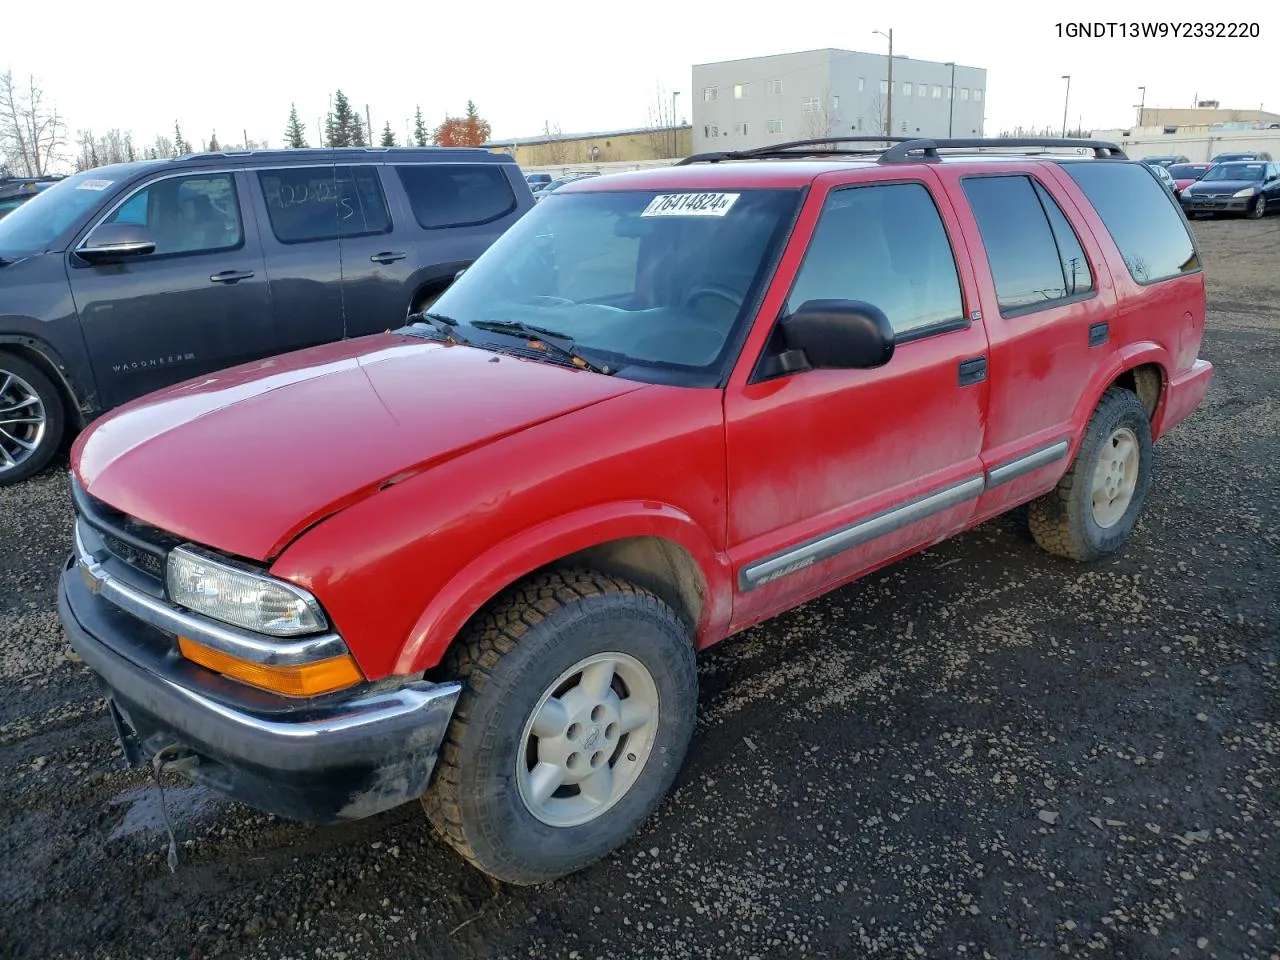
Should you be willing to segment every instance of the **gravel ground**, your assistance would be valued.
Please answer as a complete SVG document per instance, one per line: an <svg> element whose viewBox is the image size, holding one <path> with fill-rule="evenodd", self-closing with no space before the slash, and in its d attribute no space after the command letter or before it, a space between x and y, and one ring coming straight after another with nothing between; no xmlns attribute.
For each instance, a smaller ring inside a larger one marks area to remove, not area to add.
<svg viewBox="0 0 1280 960"><path fill-rule="evenodd" d="M1145 516L1123 556L1091 567L1056 561L1037 550L1010 519L991 523L722 644L701 660L700 728L673 797L630 843L607 861L564 881L526 890L491 884L434 839L415 804L355 825L318 829L279 820L174 781L168 796L183 856L176 875L166 869L164 833L147 775L123 769L108 720L85 668L69 655L54 612L53 582L71 544L65 468L0 494L0 957L706 957L1200 957L1280 959L1280 506L1280 220L1196 222L1208 269L1211 311L1203 355L1218 365L1218 381L1204 407L1157 447L1157 474Z"/></svg>

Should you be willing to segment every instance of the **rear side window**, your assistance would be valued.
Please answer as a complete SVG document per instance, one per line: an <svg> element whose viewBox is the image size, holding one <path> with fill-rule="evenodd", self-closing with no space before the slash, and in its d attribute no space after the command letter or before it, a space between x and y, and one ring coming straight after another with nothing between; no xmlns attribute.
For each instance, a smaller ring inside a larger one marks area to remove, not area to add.
<svg viewBox="0 0 1280 960"><path fill-rule="evenodd" d="M962 186L972 208L994 280L1001 314L1026 312L1092 291L1094 284L1079 241L1057 203L1027 175L963 178Z"/></svg>
<svg viewBox="0 0 1280 960"><path fill-rule="evenodd" d="M307 167L260 170L258 176L273 233L280 242L289 244L387 233L391 227L391 220L376 168L372 166L313 166Z"/></svg>
<svg viewBox="0 0 1280 960"><path fill-rule="evenodd" d="M1092 291L1094 287L1093 275L1077 234L1060 207L1039 182L1033 181L1037 196L1050 222L1064 276L1066 295L1070 297Z"/></svg>
<svg viewBox="0 0 1280 960"><path fill-rule="evenodd" d="M416 164L395 166L406 193L415 219L420 226L428 229L477 225L494 221L514 210L517 201L503 169L495 164L448 165L444 164Z"/></svg>
<svg viewBox="0 0 1280 960"><path fill-rule="evenodd" d="M1077 184L1095 209L1116 245L1132 278L1140 284L1148 284L1199 269L1200 263L1188 228L1169 192L1140 164L1108 161L1064 162L1061 167Z"/></svg>

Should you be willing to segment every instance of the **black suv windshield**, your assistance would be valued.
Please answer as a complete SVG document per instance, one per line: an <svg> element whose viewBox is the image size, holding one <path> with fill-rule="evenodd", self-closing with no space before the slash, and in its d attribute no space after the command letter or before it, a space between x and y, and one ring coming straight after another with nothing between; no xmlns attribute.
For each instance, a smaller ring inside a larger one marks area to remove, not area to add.
<svg viewBox="0 0 1280 960"><path fill-rule="evenodd" d="M459 322L471 342L496 342L494 331L470 326L487 321L524 323L563 335L587 359L626 378L694 385L715 382L738 330L791 223L800 197L799 189L710 192L624 190L559 194L534 208L497 240L436 302L431 311Z"/></svg>
<svg viewBox="0 0 1280 960"><path fill-rule="evenodd" d="M1215 165L1201 178L1203 182L1218 181L1256 181L1262 179L1266 164L1262 162L1229 162Z"/></svg>
<svg viewBox="0 0 1280 960"><path fill-rule="evenodd" d="M0 257L29 256L44 251L93 206L100 202L104 194L123 178L118 168L100 168L70 176L37 194L0 220Z"/></svg>

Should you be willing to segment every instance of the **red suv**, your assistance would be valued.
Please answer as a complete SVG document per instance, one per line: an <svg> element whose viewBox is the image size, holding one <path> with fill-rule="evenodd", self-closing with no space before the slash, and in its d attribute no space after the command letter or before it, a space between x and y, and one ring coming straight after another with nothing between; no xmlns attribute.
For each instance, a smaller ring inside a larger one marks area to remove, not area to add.
<svg viewBox="0 0 1280 960"><path fill-rule="evenodd" d="M59 587L59 608L73 647L104 681L127 759L150 758L268 812L319 823L359 818L420 797L438 832L477 867L511 883L534 883L584 867L624 842L672 786L696 722L695 651L1026 502L1035 539L1050 552L1084 562L1116 552L1131 534L1152 483L1152 446L1205 398L1214 369L1198 357L1206 314L1202 263L1182 212L1147 166L1098 141L902 141L873 149L855 138L692 157L671 168L585 179L558 190L515 224L433 305L401 329L255 362L160 391L115 410L79 436L72 453L77 545ZM1026 146L1086 148L1058 155L1013 152Z"/></svg>

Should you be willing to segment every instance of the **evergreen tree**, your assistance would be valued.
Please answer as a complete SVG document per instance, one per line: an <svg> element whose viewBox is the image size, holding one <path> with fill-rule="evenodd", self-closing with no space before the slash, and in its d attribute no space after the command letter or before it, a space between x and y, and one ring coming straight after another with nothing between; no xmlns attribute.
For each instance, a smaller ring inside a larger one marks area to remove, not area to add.
<svg viewBox="0 0 1280 960"><path fill-rule="evenodd" d="M351 145L357 147L364 147L368 145L369 141L364 123L358 115L354 115L351 139Z"/></svg>
<svg viewBox="0 0 1280 960"><path fill-rule="evenodd" d="M190 152L189 146L184 139L179 124L175 120L175 137L173 147L175 156L181 156Z"/></svg>
<svg viewBox="0 0 1280 960"><path fill-rule="evenodd" d="M385 147L397 147L397 143L396 138L389 121L386 121L381 135L380 146Z"/></svg>
<svg viewBox="0 0 1280 960"><path fill-rule="evenodd" d="M352 109L347 97L341 90L337 90L334 95L333 108L326 119L326 142L329 147L346 147L354 145L364 145L355 143L358 126L358 117Z"/></svg>
<svg viewBox="0 0 1280 960"><path fill-rule="evenodd" d="M208 149L211 152L218 152L222 149L217 138L215 130L212 134L209 142Z"/></svg>
<svg viewBox="0 0 1280 960"><path fill-rule="evenodd" d="M298 117L295 105L291 104L291 108L285 136L287 146L295 149L308 147L305 135L305 130Z"/></svg>
<svg viewBox="0 0 1280 960"><path fill-rule="evenodd" d="M415 119L413 133L413 140L415 145L419 147L424 147L428 145L429 137L422 115L421 106L417 106L415 112Z"/></svg>

